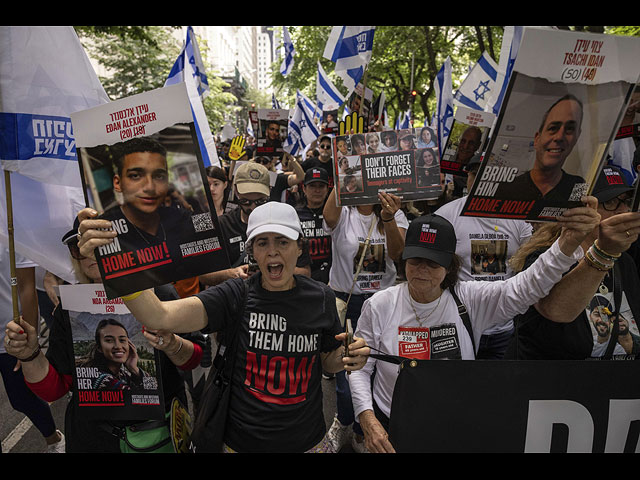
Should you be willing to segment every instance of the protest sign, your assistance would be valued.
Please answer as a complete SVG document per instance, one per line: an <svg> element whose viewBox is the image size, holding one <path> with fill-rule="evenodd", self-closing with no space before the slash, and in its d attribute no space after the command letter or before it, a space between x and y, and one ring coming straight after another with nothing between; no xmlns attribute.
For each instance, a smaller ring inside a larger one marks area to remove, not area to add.
<svg viewBox="0 0 640 480"><path fill-rule="evenodd" d="M640 420L640 384L636 381L639 371L638 361L587 361L581 360L533 361L478 361L460 360L438 361L409 359L401 364L394 390L390 416L389 439L398 453L638 453L638 424Z"/></svg>
<svg viewBox="0 0 640 480"><path fill-rule="evenodd" d="M438 198L442 191L437 143L434 147L419 148L420 129L408 129L338 136L333 138L333 146L334 178L338 205L359 205L379 203L378 193L382 191L399 196L405 201Z"/></svg>
<svg viewBox="0 0 640 480"><path fill-rule="evenodd" d="M184 84L178 84L131 97L70 115L76 135L78 154L87 204L99 212L101 218L110 220L118 235L111 244L97 248L95 252L108 298L126 295L141 290L227 268L229 264L217 218L209 190Z"/></svg>
<svg viewBox="0 0 640 480"><path fill-rule="evenodd" d="M454 119L444 152L442 158L440 167L442 172L466 177L467 173L465 167L469 160L476 154L482 151L481 147L487 142L489 132L495 120L495 115L489 112L485 112L462 106L458 106L454 115Z"/></svg>
<svg viewBox="0 0 640 480"><path fill-rule="evenodd" d="M257 109L257 129L254 125L254 131L257 135L256 156L283 156L283 150L282 145L287 136L289 113L289 109Z"/></svg>
<svg viewBox="0 0 640 480"><path fill-rule="evenodd" d="M522 219L534 221L553 221L567 209L579 205L582 196L590 193L612 141L618 129L631 94L640 74L640 65L634 60L640 53L640 38L590 34L540 28L526 27L502 105L475 181L462 211L462 216L472 216Z"/></svg>
<svg viewBox="0 0 640 480"><path fill-rule="evenodd" d="M164 401L158 353L148 342L142 332L142 326L128 310L120 298L108 299L102 284L79 284L75 285L61 285L59 289L62 306L69 314L75 369L72 376L77 388L72 400L89 417L114 420L133 420L162 419L164 415Z"/></svg>

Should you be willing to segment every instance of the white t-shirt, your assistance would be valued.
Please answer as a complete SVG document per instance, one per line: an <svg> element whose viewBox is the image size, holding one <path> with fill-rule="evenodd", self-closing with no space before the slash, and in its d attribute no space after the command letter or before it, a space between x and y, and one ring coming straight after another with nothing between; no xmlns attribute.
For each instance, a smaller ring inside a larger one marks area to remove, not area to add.
<svg viewBox="0 0 640 480"><path fill-rule="evenodd" d="M471 339L459 315L455 300L449 291L445 290L439 299L428 304L411 303L406 282L377 293L364 302L355 335L364 338L371 347L384 353L408 358L431 359L442 358L472 360L476 357ZM492 326L508 321L545 296L569 268L582 257L583 251L579 247L570 258L561 252L556 241L529 269L507 280L494 282L476 281L458 282L455 287L456 293L468 310L476 347L483 332ZM398 373L398 365L370 357L363 369L351 373L349 379L356 418L363 410L373 409L370 378L375 366L373 397L382 411L389 417L394 388ZM415 308L422 325L416 319L413 308Z"/></svg>
<svg viewBox="0 0 640 480"><path fill-rule="evenodd" d="M377 218L373 212L369 216L360 214L356 207L342 207L341 213L337 225L332 230L323 220L323 229L332 236L333 255L329 278L329 286L334 290L348 293L351 289L353 279L369 230L372 221L377 222ZM385 232L380 233L376 225L373 229L369 247L353 290L353 294L360 294L373 293L391 286L395 283L397 271L393 260L389 257ZM395 215L395 220L398 227L406 231L408 227L408 222L403 211L399 209Z"/></svg>
<svg viewBox="0 0 640 480"><path fill-rule="evenodd" d="M0 247L0 312L2 312L2 316L0 319L0 353L6 353L4 342L5 330L6 325L13 319L13 304L10 280L10 262L9 249L5 247ZM16 264L16 268L25 268L36 267L37 265L29 260L16 253L15 256Z"/></svg>
<svg viewBox="0 0 640 480"><path fill-rule="evenodd" d="M508 263L509 258L532 236L532 226L523 220L468 217L462 217L460 214L467 198L463 197L447 203L438 209L435 213L447 219L454 227L457 239L456 253L461 259L462 263L458 279L462 281L479 280L493 281L504 280L514 275ZM483 333L492 334L510 330L514 326L511 321L490 329Z"/></svg>

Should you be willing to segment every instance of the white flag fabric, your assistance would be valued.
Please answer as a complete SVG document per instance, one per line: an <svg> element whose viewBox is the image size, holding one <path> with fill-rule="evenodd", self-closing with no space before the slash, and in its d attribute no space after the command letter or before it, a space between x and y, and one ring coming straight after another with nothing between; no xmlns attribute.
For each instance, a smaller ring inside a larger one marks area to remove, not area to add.
<svg viewBox="0 0 640 480"><path fill-rule="evenodd" d="M294 59L295 51L294 46L291 40L289 32L287 27L283 25L283 39L284 57L280 68L280 72L283 76L287 76L291 71L294 65Z"/></svg>
<svg viewBox="0 0 640 480"><path fill-rule="evenodd" d="M490 102L484 109L497 115L500 109L518 52L523 31L523 26L507 26L504 31L503 40L497 73L495 94L491 98Z"/></svg>
<svg viewBox="0 0 640 480"><path fill-rule="evenodd" d="M374 26L334 26L330 34L324 50L323 57L328 59L335 63L335 71L342 79L350 94L358 84L363 76L364 70L371 58L375 28Z"/></svg>
<svg viewBox="0 0 640 480"><path fill-rule="evenodd" d="M85 202L70 117L72 113L110 102L73 28L68 26L46 27L23 27L1 26L0 32L0 159L5 170L10 170L15 251L72 284L75 280L68 251L61 241L62 236L71 229L78 211L85 206ZM0 242L8 245L7 216L4 181L0 181Z"/></svg>
<svg viewBox="0 0 640 480"><path fill-rule="evenodd" d="M37 27L1 26L0 32L0 155L3 169L18 172L35 180L81 188L81 183L75 148L75 141L69 116L73 112L110 102L73 28L64 26L52 27Z"/></svg>
<svg viewBox="0 0 640 480"><path fill-rule="evenodd" d="M298 91L296 106L294 113L289 120L288 129L288 135L283 145L283 149L291 155L299 155L306 147L321 135L313 121L313 113L307 107L303 99L303 95Z"/></svg>
<svg viewBox="0 0 640 480"><path fill-rule="evenodd" d="M325 110L330 111L339 109L341 105L345 102L345 98L332 82L326 73L319 61L317 61L317 68L318 66L316 85L316 99L318 107L321 111Z"/></svg>
<svg viewBox="0 0 640 480"><path fill-rule="evenodd" d="M498 65L496 63L487 52L483 52L482 56L471 69L454 96L454 101L471 109L484 111L489 100L495 89Z"/></svg>
<svg viewBox="0 0 640 480"><path fill-rule="evenodd" d="M412 111L408 110L398 117L396 121L396 125L395 129L397 130L410 128L411 124L410 123L410 118L411 112Z"/></svg>
<svg viewBox="0 0 640 480"><path fill-rule="evenodd" d="M434 119L435 124L431 126L436 129L439 145L440 158L442 158L443 149L450 133L454 117L453 102L451 67L451 60L448 56L444 63L436 76L435 87L437 103Z"/></svg>
<svg viewBox="0 0 640 480"><path fill-rule="evenodd" d="M317 118L322 119L322 109L320 109L318 105L311 100L299 90L297 90L296 101L300 101L304 104L307 109L311 114L313 118Z"/></svg>
<svg viewBox="0 0 640 480"><path fill-rule="evenodd" d="M200 54L193 28L188 26L185 43L169 74L164 86L168 86L182 82L186 84L194 120L197 136L205 167L212 165L221 166L214 140L203 106L203 100L210 92L204 65Z"/></svg>

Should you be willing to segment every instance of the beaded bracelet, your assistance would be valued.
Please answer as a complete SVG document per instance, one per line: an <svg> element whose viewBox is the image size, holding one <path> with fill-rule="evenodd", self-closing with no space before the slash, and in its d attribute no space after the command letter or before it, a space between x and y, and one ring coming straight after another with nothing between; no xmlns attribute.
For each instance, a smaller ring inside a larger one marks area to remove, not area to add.
<svg viewBox="0 0 640 480"><path fill-rule="evenodd" d="M616 260L621 257L621 253L615 254L611 254L601 249L598 243L598 239L596 239L593 244L592 246L595 251L599 256L608 260Z"/></svg>
<svg viewBox="0 0 640 480"><path fill-rule="evenodd" d="M585 254L584 258L588 265L600 271L604 271L605 272L610 270L613 266L613 264L606 264L599 261L594 257L591 249L589 249Z"/></svg>

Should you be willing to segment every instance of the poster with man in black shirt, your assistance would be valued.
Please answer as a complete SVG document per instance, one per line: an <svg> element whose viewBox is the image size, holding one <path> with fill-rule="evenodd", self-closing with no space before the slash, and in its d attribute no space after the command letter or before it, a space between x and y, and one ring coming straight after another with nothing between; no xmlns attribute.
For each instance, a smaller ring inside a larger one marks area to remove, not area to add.
<svg viewBox="0 0 640 480"><path fill-rule="evenodd" d="M96 255L107 297L114 298L149 288L227 268L229 264L222 235L209 191L188 98L184 84L179 84L130 97L72 115L79 161L87 205L99 212L101 218L110 220L117 235L111 244L96 248Z"/></svg>
<svg viewBox="0 0 640 480"><path fill-rule="evenodd" d="M640 43L637 38L606 35L594 35L532 27L525 27L499 115L494 126L478 173L461 214L467 216L519 219L533 221L555 221L565 210L579 205L582 197L589 194L608 152L640 73L640 69L631 56L640 53Z"/></svg>

